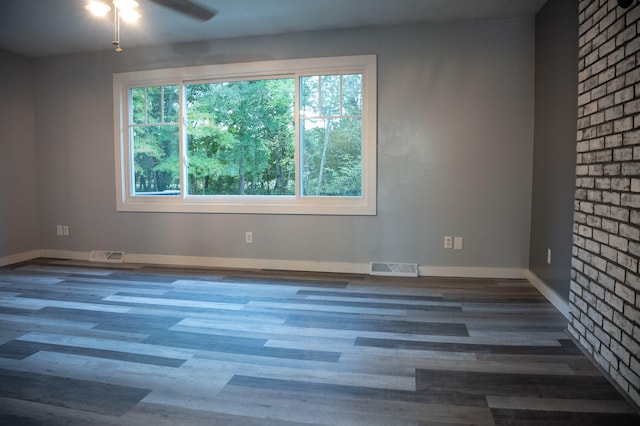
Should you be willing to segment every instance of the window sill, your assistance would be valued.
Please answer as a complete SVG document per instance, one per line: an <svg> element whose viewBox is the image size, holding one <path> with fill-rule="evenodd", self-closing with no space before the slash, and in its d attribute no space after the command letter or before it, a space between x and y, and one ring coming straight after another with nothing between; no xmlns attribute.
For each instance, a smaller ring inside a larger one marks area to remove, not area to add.
<svg viewBox="0 0 640 426"><path fill-rule="evenodd" d="M281 214L304 215L353 215L372 216L377 214L376 205L370 206L362 197L318 197L303 200L293 197L250 197L244 196L239 200L232 196L222 197L216 197L216 202L211 201L213 197L206 197L202 201L191 197L182 198L177 196L172 200L166 197L148 196L138 196L118 203L116 210L126 212L157 212L180 213L209 213L232 214Z"/></svg>

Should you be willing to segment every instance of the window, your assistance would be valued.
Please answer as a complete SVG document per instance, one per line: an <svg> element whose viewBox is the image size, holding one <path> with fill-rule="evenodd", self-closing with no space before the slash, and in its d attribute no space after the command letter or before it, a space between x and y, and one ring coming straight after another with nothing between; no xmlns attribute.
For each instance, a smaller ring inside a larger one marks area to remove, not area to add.
<svg viewBox="0 0 640 426"><path fill-rule="evenodd" d="M134 183L132 190L135 195L179 194L179 166L180 162L179 147L179 94L177 85L130 88L129 95L130 114L129 123L133 164L132 172Z"/></svg>
<svg viewBox="0 0 640 426"><path fill-rule="evenodd" d="M376 213L376 56L355 56L223 65L133 72L114 75L115 140L118 210L128 211L313 214L350 214L371 215Z"/></svg>
<svg viewBox="0 0 640 426"><path fill-rule="evenodd" d="M261 195L270 196L295 195L295 164L294 109L295 79L291 78L260 79L189 84L185 85L186 99L188 186L186 191L187 195Z"/></svg>

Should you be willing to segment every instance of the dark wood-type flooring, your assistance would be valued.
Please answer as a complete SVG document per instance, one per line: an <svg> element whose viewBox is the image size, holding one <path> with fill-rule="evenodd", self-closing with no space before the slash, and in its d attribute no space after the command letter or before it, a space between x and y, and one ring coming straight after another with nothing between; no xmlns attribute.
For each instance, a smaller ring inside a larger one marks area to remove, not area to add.
<svg viewBox="0 0 640 426"><path fill-rule="evenodd" d="M165 268L140 265L103 265L92 263L40 259L0 269L0 424L5 425L461 425L640 425L640 416L568 338L565 319L525 280L397 278L329 274Z"/></svg>

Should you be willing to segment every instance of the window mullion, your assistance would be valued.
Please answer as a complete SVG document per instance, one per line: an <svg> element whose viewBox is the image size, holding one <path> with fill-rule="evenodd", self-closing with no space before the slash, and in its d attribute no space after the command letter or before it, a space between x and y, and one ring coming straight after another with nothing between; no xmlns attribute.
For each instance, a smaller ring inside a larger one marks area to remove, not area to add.
<svg viewBox="0 0 640 426"><path fill-rule="evenodd" d="M160 86L160 123L165 124L165 108L164 98L165 86Z"/></svg>
<svg viewBox="0 0 640 426"><path fill-rule="evenodd" d="M127 122L123 133L126 140L127 149L125 150L126 156L126 168L127 196L132 196L135 192L134 157L133 134L134 108L131 100L128 97L127 108ZM127 96L130 94L127 91Z"/></svg>
<svg viewBox="0 0 640 426"><path fill-rule="evenodd" d="M344 118L343 98L343 83L344 75L340 75L339 94L339 102L340 108L339 112L340 118Z"/></svg>
<svg viewBox="0 0 640 426"><path fill-rule="evenodd" d="M148 123L148 89L146 86L144 89L144 124Z"/></svg>
<svg viewBox="0 0 640 426"><path fill-rule="evenodd" d="M180 190L182 199L186 198L187 194L189 193L188 188L188 164L189 160L187 154L188 153L187 146L187 121L185 103L185 86L183 82L179 82L179 95L178 93L179 103L178 110L179 114L179 137L180 179Z"/></svg>
<svg viewBox="0 0 640 426"><path fill-rule="evenodd" d="M294 141L295 145L294 149L295 179L295 196L299 199L302 195L302 173L304 164L302 156L303 149L301 145L303 142L300 118L301 99L302 93L300 82L301 78L300 74L295 74L294 95Z"/></svg>

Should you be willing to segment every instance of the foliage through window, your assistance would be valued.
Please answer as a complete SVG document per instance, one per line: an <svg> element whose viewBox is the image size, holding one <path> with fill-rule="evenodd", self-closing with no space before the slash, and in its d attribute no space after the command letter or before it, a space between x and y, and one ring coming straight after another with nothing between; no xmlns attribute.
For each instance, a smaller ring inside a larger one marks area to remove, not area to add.
<svg viewBox="0 0 640 426"><path fill-rule="evenodd" d="M303 170L303 195L356 196L361 195L362 123L362 74L305 76L300 79L301 93L300 129Z"/></svg>
<svg viewBox="0 0 640 426"><path fill-rule="evenodd" d="M114 93L117 131L116 144L119 210L318 214L375 214L375 56L299 60L135 72L114 75Z"/></svg>
<svg viewBox="0 0 640 426"><path fill-rule="evenodd" d="M131 108L130 125L134 158L135 194L174 194L179 193L179 121L178 108L179 104L178 85L171 86L154 86L131 89L129 94Z"/></svg>
<svg viewBox="0 0 640 426"><path fill-rule="evenodd" d="M186 86L188 187L188 195L295 195L295 174L294 105L295 79L269 79L193 84Z"/></svg>

